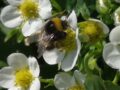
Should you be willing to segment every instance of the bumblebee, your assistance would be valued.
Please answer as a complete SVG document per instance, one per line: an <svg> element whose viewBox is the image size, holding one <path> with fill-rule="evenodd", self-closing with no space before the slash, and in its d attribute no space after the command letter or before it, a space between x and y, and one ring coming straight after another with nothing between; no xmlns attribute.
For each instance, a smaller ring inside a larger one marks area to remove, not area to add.
<svg viewBox="0 0 120 90"><path fill-rule="evenodd" d="M40 29L40 32L37 32L37 33L33 35L33 39L30 35L30 38L27 39L28 43L31 43L30 39L34 40L32 41L37 40L38 44L38 49L39 57L43 54L40 54L44 52L44 50L50 50L56 47L56 42L60 42L58 41L66 38L66 34L65 30L67 29L68 25L66 20L61 20L60 18L56 17L53 18L46 22L41 31Z"/></svg>

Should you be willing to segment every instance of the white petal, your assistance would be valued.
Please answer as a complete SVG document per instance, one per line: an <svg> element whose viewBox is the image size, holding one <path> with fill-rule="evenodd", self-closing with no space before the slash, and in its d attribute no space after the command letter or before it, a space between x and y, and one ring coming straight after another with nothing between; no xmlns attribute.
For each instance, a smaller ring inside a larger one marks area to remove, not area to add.
<svg viewBox="0 0 120 90"><path fill-rule="evenodd" d="M114 0L118 3L120 3L120 0Z"/></svg>
<svg viewBox="0 0 120 90"><path fill-rule="evenodd" d="M9 55L7 59L8 64L16 70L16 69L20 69L28 66L28 62L27 58L24 54L20 53L13 53Z"/></svg>
<svg viewBox="0 0 120 90"><path fill-rule="evenodd" d="M111 32L110 33L109 38L112 43L120 43L120 26L116 26L118 27L113 28Z"/></svg>
<svg viewBox="0 0 120 90"><path fill-rule="evenodd" d="M40 9L39 13L43 20L44 19L49 19L47 18L51 17L51 13L52 7L50 1L51 0L39 0L40 5Z"/></svg>
<svg viewBox="0 0 120 90"><path fill-rule="evenodd" d="M41 8L40 12L39 13L42 18L43 19L47 19L51 17L52 16L51 13L51 9L46 7L47 8Z"/></svg>
<svg viewBox="0 0 120 90"><path fill-rule="evenodd" d="M77 83L78 84L84 84L85 80L85 75L84 75L80 72L77 70L74 71L74 76L75 80Z"/></svg>
<svg viewBox="0 0 120 90"><path fill-rule="evenodd" d="M103 57L106 63L113 68L118 69L120 69L120 63L119 65L120 61L120 46L119 45L117 46L110 43L106 45L105 46L103 50Z"/></svg>
<svg viewBox="0 0 120 90"><path fill-rule="evenodd" d="M38 63L36 59L37 58L31 57L29 57L28 60L29 64L29 68L31 72L34 76L34 77L38 77L40 72L39 64Z"/></svg>
<svg viewBox="0 0 120 90"><path fill-rule="evenodd" d="M29 90L40 90L41 85L39 80L40 79L36 78L35 79L32 83L32 85L31 85Z"/></svg>
<svg viewBox="0 0 120 90"><path fill-rule="evenodd" d="M10 67L5 67L1 69L0 72L0 86L4 88L10 88L14 86L15 85L14 78L13 72L14 74L14 72L12 68Z"/></svg>
<svg viewBox="0 0 120 90"><path fill-rule="evenodd" d="M115 10L114 15L114 17L113 17L115 25L117 26L120 25L120 19L119 21L120 15L120 7L119 7Z"/></svg>
<svg viewBox="0 0 120 90"><path fill-rule="evenodd" d="M73 68L75 65L78 58L81 47L81 45L79 39L76 40L77 48L76 49L69 53L67 53L67 54L64 58L64 59L61 64L61 68L65 71L69 71L69 70L73 69Z"/></svg>
<svg viewBox="0 0 120 90"><path fill-rule="evenodd" d="M106 63L111 67L115 69L119 69L120 71L120 54L118 55L113 55L109 56L106 60Z"/></svg>
<svg viewBox="0 0 120 90"><path fill-rule="evenodd" d="M9 88L8 90L23 90L19 87L14 86L14 87Z"/></svg>
<svg viewBox="0 0 120 90"><path fill-rule="evenodd" d="M5 74L12 75L14 71L12 67L5 67L0 70L0 74Z"/></svg>
<svg viewBox="0 0 120 90"><path fill-rule="evenodd" d="M62 59L63 61L64 54L65 53L61 52L57 49L52 49L54 50L48 50L50 51L46 50L43 54L43 57L46 62L47 63L53 65L51 64L56 64L61 62Z"/></svg>
<svg viewBox="0 0 120 90"><path fill-rule="evenodd" d="M44 7L52 8L50 0L39 0L39 3L42 9Z"/></svg>
<svg viewBox="0 0 120 90"><path fill-rule="evenodd" d="M40 32L39 34L38 32L33 34L32 35L25 38L25 42L26 46L28 46L32 43L37 42L39 39Z"/></svg>
<svg viewBox="0 0 120 90"><path fill-rule="evenodd" d="M105 61L113 50L114 47L113 44L109 43L105 45L103 51L103 57Z"/></svg>
<svg viewBox="0 0 120 90"><path fill-rule="evenodd" d="M73 82L72 81L73 77L66 73L59 73L61 74L56 74L54 79L54 83L55 87L59 90L63 90L69 88L72 84Z"/></svg>
<svg viewBox="0 0 120 90"><path fill-rule="evenodd" d="M71 14L69 15L68 20L67 20L70 26L75 30L77 29L77 17L74 10L73 10Z"/></svg>
<svg viewBox="0 0 120 90"><path fill-rule="evenodd" d="M24 0L7 0L10 5L12 5L16 6L20 5L20 3Z"/></svg>
<svg viewBox="0 0 120 90"><path fill-rule="evenodd" d="M6 6L6 7L2 9L0 19L1 17L1 21L6 27L13 28L14 28L20 25L22 21L22 17L21 19L19 12L16 10L19 8L11 6L9 5L10 6Z"/></svg>
<svg viewBox="0 0 120 90"><path fill-rule="evenodd" d="M30 22L26 22L22 29L22 31L23 35L27 37L28 36L29 36L37 31L41 30L41 29L43 25L43 24L42 20L38 19Z"/></svg>
<svg viewBox="0 0 120 90"><path fill-rule="evenodd" d="M120 54L120 46L119 45L115 45L111 43L109 43L105 45L103 51L103 56L104 60L107 60L108 57L112 55L116 55Z"/></svg>
<svg viewBox="0 0 120 90"><path fill-rule="evenodd" d="M103 30L104 34L108 34L109 33L109 29L108 26L101 21L96 19L89 19L90 21L94 21L98 23L101 27Z"/></svg>

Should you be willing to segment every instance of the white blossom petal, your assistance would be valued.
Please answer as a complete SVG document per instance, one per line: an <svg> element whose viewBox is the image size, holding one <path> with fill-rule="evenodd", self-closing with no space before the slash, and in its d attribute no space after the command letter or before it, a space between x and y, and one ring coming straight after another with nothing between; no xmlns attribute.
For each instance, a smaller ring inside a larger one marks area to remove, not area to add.
<svg viewBox="0 0 120 90"><path fill-rule="evenodd" d="M30 22L29 21L25 23L25 24L22 29L22 32L25 37L29 36L37 31L41 30L41 29L43 25L43 24L42 20L38 19L39 20L35 20Z"/></svg>
<svg viewBox="0 0 120 90"><path fill-rule="evenodd" d="M77 29L77 17L74 10L73 10L71 14L69 15L68 20L67 20L70 26L75 30Z"/></svg>
<svg viewBox="0 0 120 90"><path fill-rule="evenodd" d="M113 43L117 43L115 44L120 43L120 26L116 26L118 27L113 28L111 32L110 31L109 40Z"/></svg>
<svg viewBox="0 0 120 90"><path fill-rule="evenodd" d="M120 46L118 45L114 45L113 43L109 43L105 45L103 51L103 57L105 61L109 56L115 55L119 55L120 53Z"/></svg>
<svg viewBox="0 0 120 90"><path fill-rule="evenodd" d="M16 6L20 5L20 3L24 0L7 0L10 5Z"/></svg>
<svg viewBox="0 0 120 90"><path fill-rule="evenodd" d="M107 44L106 44L103 50L103 57L106 63L113 68L118 69L120 69L120 64L119 66L120 60L120 46L118 45L119 46L115 45L114 45L111 43Z"/></svg>
<svg viewBox="0 0 120 90"><path fill-rule="evenodd" d="M46 7L52 8L50 0L39 0L39 5L40 3L41 8Z"/></svg>
<svg viewBox="0 0 120 90"><path fill-rule="evenodd" d="M10 6L6 6L6 7L2 9L0 18L2 23L7 27L12 28L14 28L18 26L22 23L22 18L21 18L19 13L17 9L19 8L12 6L8 5Z"/></svg>
<svg viewBox="0 0 120 90"><path fill-rule="evenodd" d="M114 0L118 3L120 3L120 0Z"/></svg>
<svg viewBox="0 0 120 90"><path fill-rule="evenodd" d="M8 89L9 90L22 90L21 87L17 87L15 86Z"/></svg>
<svg viewBox="0 0 120 90"><path fill-rule="evenodd" d="M115 69L119 69L120 71L120 54L118 55L112 55L107 58L106 63L111 67Z"/></svg>
<svg viewBox="0 0 120 90"><path fill-rule="evenodd" d="M114 19L114 23L116 26L120 25L120 18L119 20L120 16L120 7L119 7L115 10L113 18Z"/></svg>
<svg viewBox="0 0 120 90"><path fill-rule="evenodd" d="M46 7L47 8L41 8L40 12L39 13L42 18L43 19L47 19L51 17L52 16L51 13L51 9Z"/></svg>
<svg viewBox="0 0 120 90"><path fill-rule="evenodd" d="M29 64L29 68L31 72L34 76L34 77L38 77L40 73L40 70L39 65L36 59L37 58L32 57L29 57L28 60Z"/></svg>
<svg viewBox="0 0 120 90"><path fill-rule="evenodd" d="M38 78L34 78L36 79L32 82L32 85L31 85L29 90L40 90L41 86L40 82Z"/></svg>
<svg viewBox="0 0 120 90"><path fill-rule="evenodd" d="M5 74L12 75L14 71L13 68L9 67L5 67L0 70L0 74Z"/></svg>
<svg viewBox="0 0 120 90"><path fill-rule="evenodd" d="M39 0L40 5L40 9L39 13L43 20L44 19L49 19L47 18L51 17L51 13L52 7L50 1L51 0Z"/></svg>
<svg viewBox="0 0 120 90"><path fill-rule="evenodd" d="M61 74L56 74L54 79L54 83L55 87L59 90L64 90L65 88L65 90L69 88L72 84L73 82L72 83L73 79L72 81L73 77L66 73L59 73Z"/></svg>
<svg viewBox="0 0 120 90"><path fill-rule="evenodd" d="M103 57L105 61L113 50L114 47L113 44L109 43L105 45L103 51Z"/></svg>
<svg viewBox="0 0 120 90"><path fill-rule="evenodd" d="M8 64L16 70L16 69L20 69L28 66L28 62L27 58L24 54L20 53L13 53L9 55L7 59Z"/></svg>
<svg viewBox="0 0 120 90"><path fill-rule="evenodd" d="M77 59L76 55L77 51L75 50L69 53L66 54L68 55L65 55L64 59L61 63L61 69L65 71L71 71L69 70L73 69L74 65L75 66Z"/></svg>
<svg viewBox="0 0 120 90"><path fill-rule="evenodd" d="M28 46L32 43L37 42L39 38L39 33L36 33L32 34L32 35L25 38L25 42L26 46Z"/></svg>
<svg viewBox="0 0 120 90"><path fill-rule="evenodd" d="M73 69L73 68L75 65L78 58L81 47L81 45L79 39L77 39L76 42L77 48L71 52L69 53L66 54L68 55L65 55L64 59L61 63L61 67L64 71L68 71L72 69Z"/></svg>
<svg viewBox="0 0 120 90"><path fill-rule="evenodd" d="M14 73L12 68L10 67L5 67L1 69L0 72L0 86L4 88L10 88L14 86L15 84L14 80L14 76L13 73Z"/></svg>
<svg viewBox="0 0 120 90"><path fill-rule="evenodd" d="M64 52L60 52L59 50L55 48L56 49L51 50L47 50L43 53L43 57L46 62L47 63L53 65L51 64L56 64L61 62L62 59L63 61L64 56Z"/></svg>
<svg viewBox="0 0 120 90"><path fill-rule="evenodd" d="M104 34L108 34L109 33L109 29L108 26L101 21L96 19L89 19L90 21L94 21L98 23L101 27L103 30Z"/></svg>
<svg viewBox="0 0 120 90"><path fill-rule="evenodd" d="M75 80L77 83L78 84L84 84L85 80L85 75L84 75L80 72L77 70L74 71L74 76Z"/></svg>

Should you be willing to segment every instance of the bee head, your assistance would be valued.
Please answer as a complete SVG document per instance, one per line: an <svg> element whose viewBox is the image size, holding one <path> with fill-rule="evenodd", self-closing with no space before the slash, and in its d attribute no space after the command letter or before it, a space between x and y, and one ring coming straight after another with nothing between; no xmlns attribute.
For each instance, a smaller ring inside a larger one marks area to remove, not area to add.
<svg viewBox="0 0 120 90"><path fill-rule="evenodd" d="M54 18L51 20L54 24L57 30L62 31L63 29L62 22L60 18L56 17L57 18Z"/></svg>
<svg viewBox="0 0 120 90"><path fill-rule="evenodd" d="M64 31L67 27L67 22L60 19L61 18L56 17L54 19L53 17L50 21L49 20L45 26L45 28L46 32L50 34L51 33L53 33L57 31Z"/></svg>

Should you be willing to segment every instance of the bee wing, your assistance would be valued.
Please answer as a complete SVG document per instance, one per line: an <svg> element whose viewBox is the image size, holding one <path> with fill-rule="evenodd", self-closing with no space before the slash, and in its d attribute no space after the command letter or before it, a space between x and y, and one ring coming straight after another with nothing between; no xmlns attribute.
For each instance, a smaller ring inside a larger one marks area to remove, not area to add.
<svg viewBox="0 0 120 90"><path fill-rule="evenodd" d="M40 37L40 36L44 30L45 28L45 26L48 21L46 21L42 27L41 26L40 30L37 31L31 35L27 37L26 36L25 43L26 45L30 45L30 44L38 41Z"/></svg>
<svg viewBox="0 0 120 90"><path fill-rule="evenodd" d="M38 43L37 47L38 45L37 53L38 51L38 58L40 58L43 54L43 53L45 50L45 48L43 44L39 43Z"/></svg>

